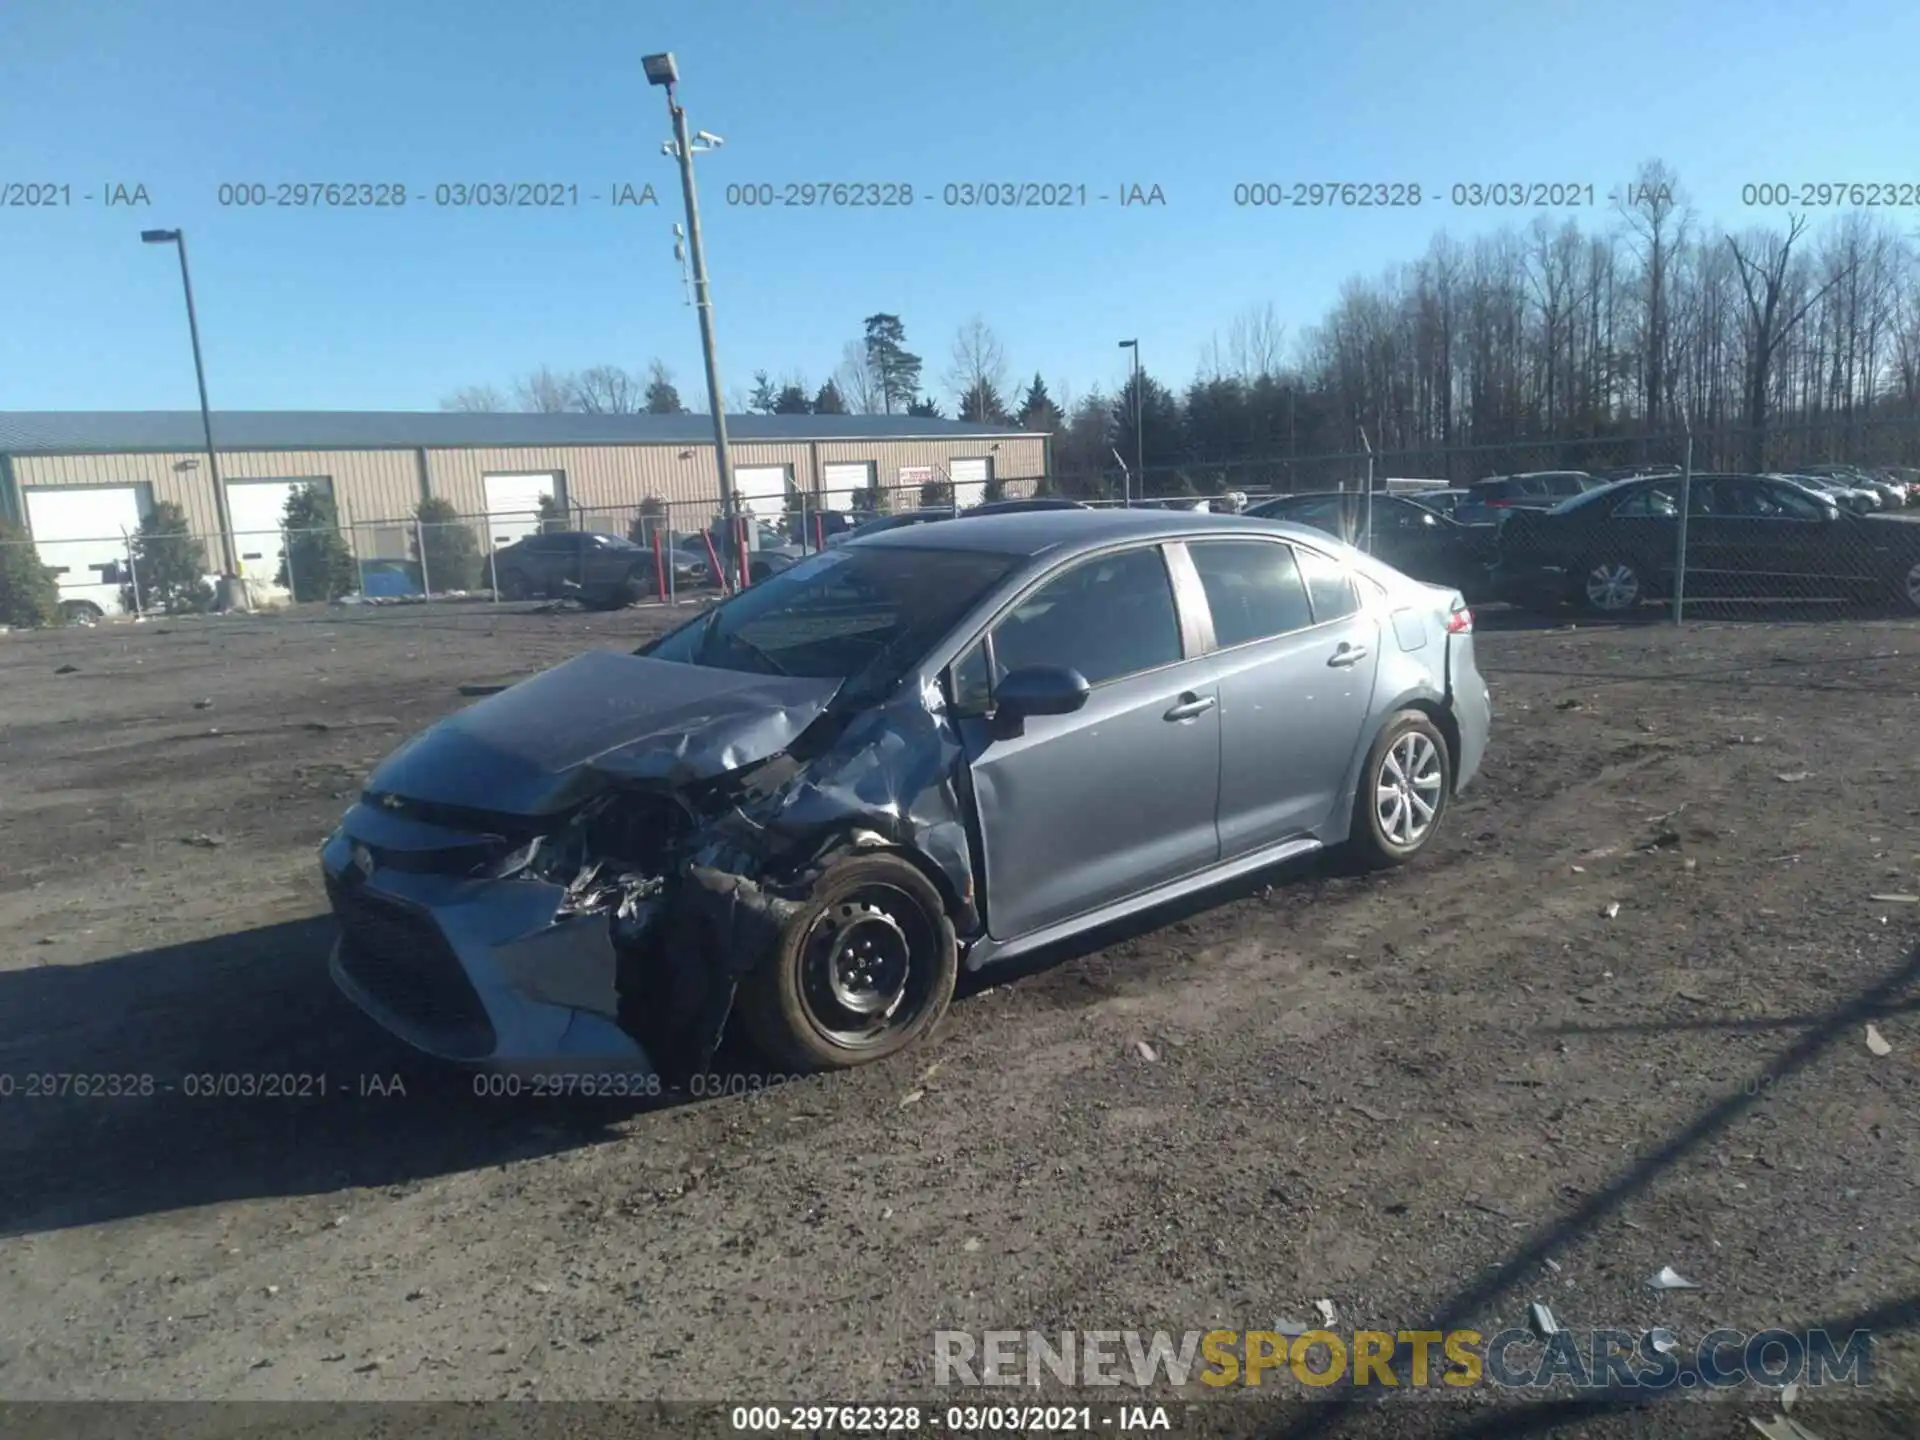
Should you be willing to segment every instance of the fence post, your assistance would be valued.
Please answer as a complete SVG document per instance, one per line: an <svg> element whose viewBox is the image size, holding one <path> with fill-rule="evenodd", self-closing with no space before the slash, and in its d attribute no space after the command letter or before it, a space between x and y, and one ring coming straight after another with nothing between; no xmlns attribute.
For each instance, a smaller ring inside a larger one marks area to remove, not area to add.
<svg viewBox="0 0 1920 1440"><path fill-rule="evenodd" d="M482 528L482 539L487 548L488 572L493 605L496 609L501 601L497 571L497 548L493 542L490 519L483 519Z"/></svg>
<svg viewBox="0 0 1920 1440"><path fill-rule="evenodd" d="M297 568L293 540L294 531L284 526L280 532L282 540L282 548L288 580L288 588L292 601L297 604L300 600L297 587Z"/></svg>
<svg viewBox="0 0 1920 1440"><path fill-rule="evenodd" d="M419 554L422 580L422 592L423 598L430 596L432 592L427 551L424 539L424 526L416 514L413 522L417 549Z"/></svg>
<svg viewBox="0 0 1920 1440"><path fill-rule="evenodd" d="M129 581L133 599L133 611L136 617L143 613L143 604L140 594L135 553L129 533L123 526L121 531L126 548Z"/></svg>
<svg viewBox="0 0 1920 1440"><path fill-rule="evenodd" d="M1689 418L1687 425L1679 499L1679 513L1676 534L1676 545L1673 618L1676 625L1682 624L1684 619L1684 598L1687 556L1687 543L1692 462L1692 438Z"/></svg>
<svg viewBox="0 0 1920 1440"><path fill-rule="evenodd" d="M665 575L666 599L669 606L677 605L677 580L675 558L677 553L674 541L674 530L672 522L672 512L669 505L659 522L655 533L663 536L664 548L667 558Z"/></svg>
<svg viewBox="0 0 1920 1440"><path fill-rule="evenodd" d="M348 542L354 554L359 595L364 599L366 595L365 584L364 558L356 531L349 522L348 533Z"/></svg>

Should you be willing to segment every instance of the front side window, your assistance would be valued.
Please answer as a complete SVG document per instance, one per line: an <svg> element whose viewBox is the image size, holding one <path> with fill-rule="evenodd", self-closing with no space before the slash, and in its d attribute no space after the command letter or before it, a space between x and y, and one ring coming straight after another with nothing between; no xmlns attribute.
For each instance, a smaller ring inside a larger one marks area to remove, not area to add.
<svg viewBox="0 0 1920 1440"><path fill-rule="evenodd" d="M1148 546L1101 556L1074 564L1021 601L992 632L995 661L999 674L1031 666L1058 666L1078 671L1092 686L1179 661L1184 653L1170 579L1159 546Z"/></svg>
<svg viewBox="0 0 1920 1440"><path fill-rule="evenodd" d="M1677 486L1664 482L1638 488L1616 504L1612 513L1615 518L1675 518L1678 514Z"/></svg>
<svg viewBox="0 0 1920 1440"><path fill-rule="evenodd" d="M1216 644L1227 648L1300 630L1314 623L1307 585L1300 572L1293 547L1283 543L1257 540L1189 542L1188 550L1203 585L1212 615Z"/></svg>
<svg viewBox="0 0 1920 1440"><path fill-rule="evenodd" d="M985 551L863 547L825 550L753 586L637 652L657 659L755 673L849 680L852 692L874 694L889 688L957 625L962 617L1025 564L1024 557Z"/></svg>

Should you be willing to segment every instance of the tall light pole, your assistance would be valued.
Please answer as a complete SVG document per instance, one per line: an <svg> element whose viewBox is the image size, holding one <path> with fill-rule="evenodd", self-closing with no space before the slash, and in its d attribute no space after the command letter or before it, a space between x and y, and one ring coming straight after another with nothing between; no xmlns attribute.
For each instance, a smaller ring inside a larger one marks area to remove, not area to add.
<svg viewBox="0 0 1920 1440"><path fill-rule="evenodd" d="M1138 339L1119 341L1119 347L1132 350L1133 372L1133 403L1136 425L1136 470L1140 475L1144 489L1144 392ZM1129 482L1126 504L1131 505L1131 486Z"/></svg>
<svg viewBox="0 0 1920 1440"><path fill-rule="evenodd" d="M712 305L699 218L693 164L696 148L689 136L686 114L676 98L677 66L671 52L643 56L643 67L650 85L665 88L675 138L663 146L663 152L676 157L680 168L697 309L703 348L706 380L716 446L722 511L731 535L737 507L718 364ZM700 154L718 147L723 141L703 131L698 135Z"/></svg>
<svg viewBox="0 0 1920 1440"><path fill-rule="evenodd" d="M177 248L186 306L203 428L203 436L213 488L217 520L219 525L223 574L237 574L232 525L212 433L208 395L183 229L151 229L140 232L142 241L149 244L172 244Z"/></svg>

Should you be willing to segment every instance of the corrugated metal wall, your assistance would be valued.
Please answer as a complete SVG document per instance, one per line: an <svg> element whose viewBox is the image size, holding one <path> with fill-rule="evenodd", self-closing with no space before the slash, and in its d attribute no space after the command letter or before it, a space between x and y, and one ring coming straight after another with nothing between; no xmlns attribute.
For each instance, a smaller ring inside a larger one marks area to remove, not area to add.
<svg viewBox="0 0 1920 1440"><path fill-rule="evenodd" d="M411 514L420 497L413 451L223 452L218 455L222 476L230 481L328 477L346 521ZM24 489L40 486L150 484L154 502L172 501L181 505L195 534L216 535L220 526L204 455L155 453L84 456L21 456L12 461L18 484Z"/></svg>
<svg viewBox="0 0 1920 1440"><path fill-rule="evenodd" d="M449 500L461 515L485 513L483 478L488 473L559 472L570 504L588 509L636 505L649 496L692 507L718 498L718 474L714 448L709 444L427 450L426 465L431 493ZM881 486L896 484L901 466L949 466L954 459L990 457L997 477L1014 480L1044 474L1047 441L1039 436L996 439L833 441L732 446L735 467L787 465L797 485L812 493L819 486L813 463L873 462ZM408 450L296 452L220 452L221 473L229 480L329 477L344 520L354 524L411 517L420 499L419 453ZM180 503L195 533L217 535L219 523L204 456L188 452L78 456L20 456L12 461L18 487L150 484L154 500Z"/></svg>

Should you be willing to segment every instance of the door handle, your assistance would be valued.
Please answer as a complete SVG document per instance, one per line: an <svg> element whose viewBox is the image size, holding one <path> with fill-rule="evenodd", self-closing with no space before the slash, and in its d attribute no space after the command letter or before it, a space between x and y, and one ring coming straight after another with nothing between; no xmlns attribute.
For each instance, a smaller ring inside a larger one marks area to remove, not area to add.
<svg viewBox="0 0 1920 1440"><path fill-rule="evenodd" d="M1211 709L1216 703L1215 696L1200 696L1188 691L1179 701L1165 713L1164 719L1171 722L1182 721L1196 717Z"/></svg>
<svg viewBox="0 0 1920 1440"><path fill-rule="evenodd" d="M1366 657L1369 652L1368 647L1361 645L1353 645L1343 642L1327 662L1330 667L1346 667L1354 665Z"/></svg>

